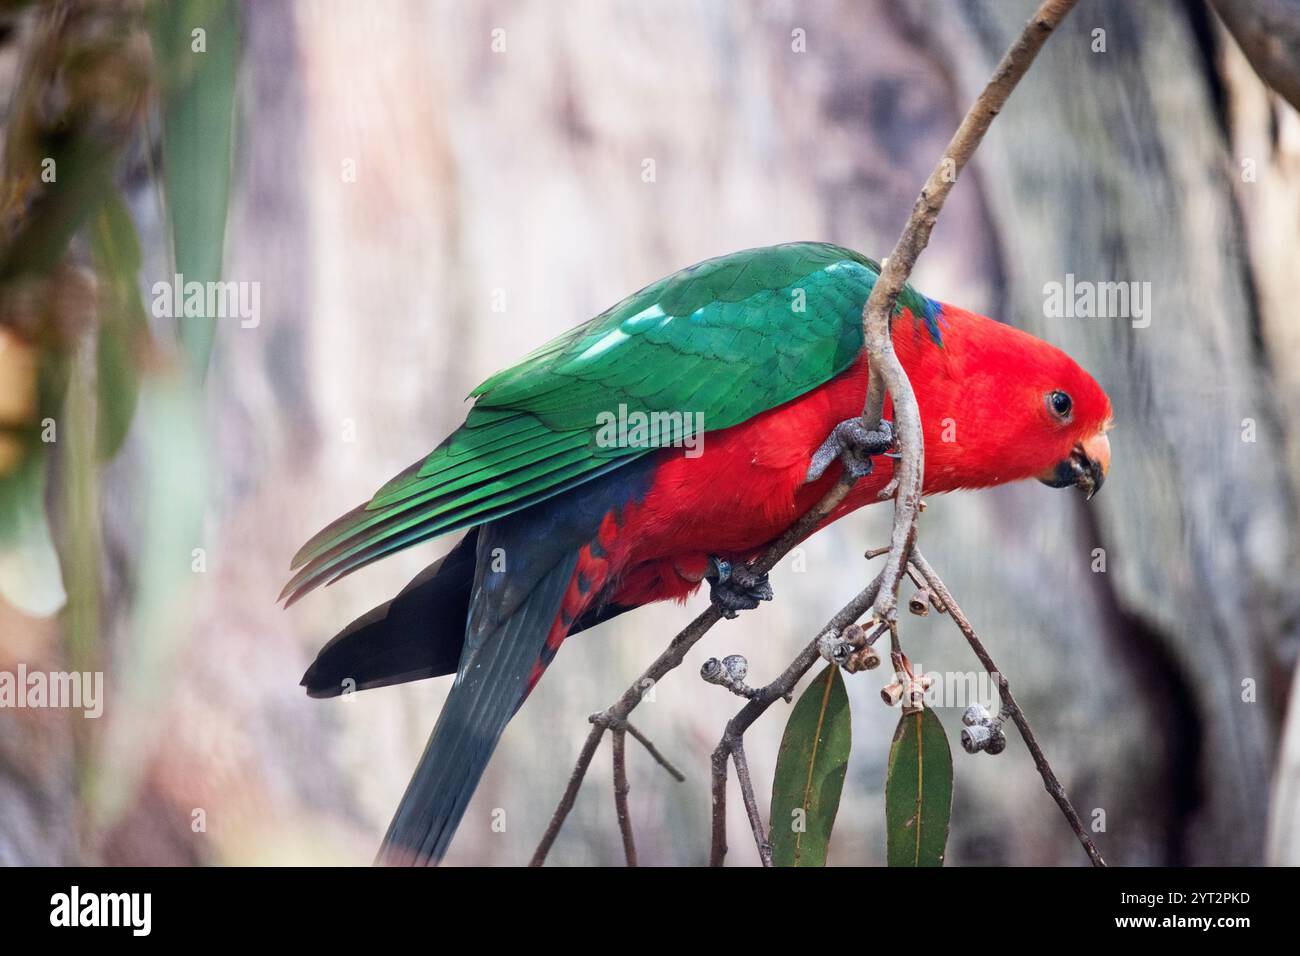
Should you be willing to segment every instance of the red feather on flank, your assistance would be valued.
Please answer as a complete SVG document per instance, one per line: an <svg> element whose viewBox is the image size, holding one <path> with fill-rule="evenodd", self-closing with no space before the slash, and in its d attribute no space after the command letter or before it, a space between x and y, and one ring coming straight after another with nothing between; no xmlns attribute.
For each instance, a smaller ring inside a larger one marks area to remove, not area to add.
<svg viewBox="0 0 1300 956"><path fill-rule="evenodd" d="M530 693L554 657L573 624L598 598L608 581L610 569L609 550L617 534L618 522L614 512L605 515L598 530L596 542L584 546L580 549L577 564L561 601L560 609L550 628L542 654L530 672L526 682L525 696Z"/></svg>

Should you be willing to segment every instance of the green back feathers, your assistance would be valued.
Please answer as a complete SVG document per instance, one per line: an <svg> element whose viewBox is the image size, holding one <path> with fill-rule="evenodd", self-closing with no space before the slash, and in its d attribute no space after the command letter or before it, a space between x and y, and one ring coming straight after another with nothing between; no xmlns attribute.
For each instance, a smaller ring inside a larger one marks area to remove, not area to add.
<svg viewBox="0 0 1300 956"><path fill-rule="evenodd" d="M422 540L492 520L585 482L652 450L597 442L600 421L620 412L683 413L673 439L686 438L696 420L708 431L730 427L816 388L850 366L862 348L861 312L880 269L875 262L847 249L821 243L798 243L744 251L702 262L651 284L598 316L543 345L515 365L489 378L471 394L476 401L464 425L429 455L386 483L367 504L347 513L313 537L294 558L295 575L281 595L290 601L367 563ZM938 339L938 305L908 287L898 300Z"/></svg>

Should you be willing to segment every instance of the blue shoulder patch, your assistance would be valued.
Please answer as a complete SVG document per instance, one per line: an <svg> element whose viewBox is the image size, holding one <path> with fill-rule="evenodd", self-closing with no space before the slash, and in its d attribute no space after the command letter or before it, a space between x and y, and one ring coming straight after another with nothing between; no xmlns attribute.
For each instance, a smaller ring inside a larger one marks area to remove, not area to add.
<svg viewBox="0 0 1300 956"><path fill-rule="evenodd" d="M942 309L942 304L919 293L918 297L922 300L922 315L917 317L923 321L932 340L936 345L942 348L943 344L941 333Z"/></svg>

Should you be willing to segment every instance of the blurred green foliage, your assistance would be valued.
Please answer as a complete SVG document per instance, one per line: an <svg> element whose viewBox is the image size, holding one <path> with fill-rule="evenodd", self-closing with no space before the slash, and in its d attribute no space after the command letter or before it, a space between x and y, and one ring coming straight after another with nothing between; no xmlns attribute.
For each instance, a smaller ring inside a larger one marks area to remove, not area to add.
<svg viewBox="0 0 1300 956"><path fill-rule="evenodd" d="M64 607L65 656L80 670L104 666L101 533L103 467L138 433L139 547L121 629L122 688L105 739L80 742L82 776L95 821L104 825L136 784L144 737L158 731L145 719L183 641L192 553L201 543L209 458L200 389L216 329L216 317L174 319L177 349L152 337L143 294L145 261L166 262L189 281L220 280L232 161L238 37L237 4L229 0L161 0L145 4L84 1L29 7L15 15L29 18L20 73L12 90L3 157L5 190L0 196L0 372L0 434L0 595L27 613L46 617ZM162 192L172 248L144 255L130 200L146 201ZM131 173L161 145L161 191ZM114 766L110 790L101 768Z"/></svg>
<svg viewBox="0 0 1300 956"><path fill-rule="evenodd" d="M238 61L237 6L228 0L178 0L151 5L151 21L160 74L163 129L164 180L177 271L189 281L209 282L220 279L230 182L234 103ZM206 371L216 329L215 317L184 322L179 331L193 370L201 380Z"/></svg>
<svg viewBox="0 0 1300 956"><path fill-rule="evenodd" d="M101 206L91 232L91 244L100 291L97 361L98 450L101 457L110 459L122 445L135 412L140 386L141 360L151 349L150 333L139 285L142 258L135 227L126 204L118 194L112 194Z"/></svg>

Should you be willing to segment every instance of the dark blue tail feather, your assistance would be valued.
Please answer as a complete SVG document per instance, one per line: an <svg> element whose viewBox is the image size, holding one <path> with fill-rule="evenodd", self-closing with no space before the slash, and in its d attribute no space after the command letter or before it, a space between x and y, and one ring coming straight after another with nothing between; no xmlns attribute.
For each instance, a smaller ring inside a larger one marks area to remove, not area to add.
<svg viewBox="0 0 1300 956"><path fill-rule="evenodd" d="M380 862L413 865L436 863L442 858L505 727L528 693L528 678L538 661L577 563L576 551L540 577L522 603L469 650L413 777L401 801L380 850Z"/></svg>

